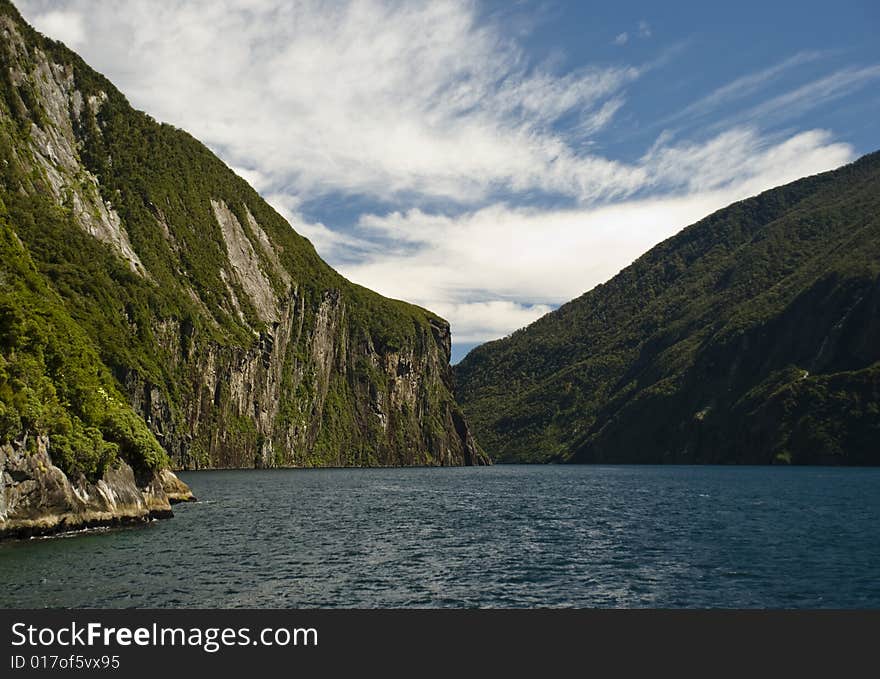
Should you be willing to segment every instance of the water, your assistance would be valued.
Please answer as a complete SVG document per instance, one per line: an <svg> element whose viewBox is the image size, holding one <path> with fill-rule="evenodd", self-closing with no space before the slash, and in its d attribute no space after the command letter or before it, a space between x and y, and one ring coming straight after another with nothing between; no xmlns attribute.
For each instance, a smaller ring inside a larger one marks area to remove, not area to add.
<svg viewBox="0 0 880 679"><path fill-rule="evenodd" d="M643 607L880 608L880 469L748 467L498 466L491 468L426 469L229 471L181 474L202 502L176 507L176 518L138 527L0 545L0 607Z"/></svg>

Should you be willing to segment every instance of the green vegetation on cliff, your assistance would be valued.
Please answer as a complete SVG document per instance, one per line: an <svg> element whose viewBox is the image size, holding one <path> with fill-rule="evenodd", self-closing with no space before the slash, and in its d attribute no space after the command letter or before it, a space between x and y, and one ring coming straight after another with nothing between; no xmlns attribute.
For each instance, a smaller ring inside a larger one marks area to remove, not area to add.
<svg viewBox="0 0 880 679"><path fill-rule="evenodd" d="M312 247L246 183L192 136L131 108L124 96L76 55L27 26L10 2L0 0L0 192L5 280L0 301L0 436L21 441L28 432L51 434L52 455L63 469L97 475L117 454L135 465L162 465L166 450L177 467L234 466L471 463L481 459L452 396L447 323L423 309L385 298L345 280L322 261Z"/></svg>
<svg viewBox="0 0 880 679"><path fill-rule="evenodd" d="M839 170L800 180L720 210L652 249L616 277L506 338L476 348L456 367L457 395L480 443L495 460L511 461L771 463L880 464L880 156L877 152Z"/></svg>
<svg viewBox="0 0 880 679"><path fill-rule="evenodd" d="M120 454L137 470L155 469L168 464L168 458L141 418L137 416L119 394L108 372L101 364L93 344L66 312L63 303L45 284L21 244L8 225L5 206L0 202L0 390L0 445L15 441L27 447L35 447L38 436L47 435L51 438L51 454L56 463L70 475L81 473L92 479L98 479Z"/></svg>

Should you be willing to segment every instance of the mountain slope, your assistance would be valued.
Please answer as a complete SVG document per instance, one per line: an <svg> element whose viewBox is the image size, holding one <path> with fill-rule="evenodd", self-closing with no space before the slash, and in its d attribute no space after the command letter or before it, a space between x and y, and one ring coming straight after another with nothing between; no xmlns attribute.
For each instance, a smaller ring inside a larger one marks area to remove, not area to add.
<svg viewBox="0 0 880 679"><path fill-rule="evenodd" d="M131 465L139 482L163 468L455 464L484 462L451 391L449 325L427 310L382 297L342 278L248 185L192 136L133 109L115 87L62 45L45 38L28 26L9 2L0 0L0 281L0 443L9 459L39 450L73 480L95 483L120 464ZM8 496L0 492L0 524L8 511ZM12 480L1 477L0 491L11 489Z"/></svg>
<svg viewBox="0 0 880 679"><path fill-rule="evenodd" d="M766 463L770 462L880 464L880 157L877 152L839 170L800 180L720 210L652 249L617 276L507 338L476 347L456 368L457 395L482 445L493 458L506 461Z"/></svg>

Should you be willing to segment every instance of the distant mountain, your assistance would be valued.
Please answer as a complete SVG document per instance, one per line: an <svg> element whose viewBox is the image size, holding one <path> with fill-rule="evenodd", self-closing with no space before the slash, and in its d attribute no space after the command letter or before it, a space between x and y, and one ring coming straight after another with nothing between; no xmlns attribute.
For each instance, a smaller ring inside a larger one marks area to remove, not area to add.
<svg viewBox="0 0 880 679"><path fill-rule="evenodd" d="M496 460L640 463L730 463L879 464L880 456L880 152L837 170L806 178L720 210L657 246L610 280L510 336L475 348L456 368L457 396L484 449Z"/></svg>
<svg viewBox="0 0 880 679"><path fill-rule="evenodd" d="M112 84L61 44L45 38L25 23L9 1L0 0L0 463L0 532L14 520L46 523L39 513L57 499L56 520L100 521L116 511L103 505L87 509L75 497L95 497L101 482L124 466L131 468L143 492L163 468L476 464L485 461L451 392L450 331L446 321L423 309L384 297L344 280L249 186L192 136L134 109ZM133 513L144 510L132 493Z"/></svg>

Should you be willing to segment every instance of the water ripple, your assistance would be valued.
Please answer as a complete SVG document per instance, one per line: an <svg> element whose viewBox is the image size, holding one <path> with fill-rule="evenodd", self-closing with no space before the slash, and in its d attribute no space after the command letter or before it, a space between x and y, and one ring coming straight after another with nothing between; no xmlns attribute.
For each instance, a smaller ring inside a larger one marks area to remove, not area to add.
<svg viewBox="0 0 880 679"><path fill-rule="evenodd" d="M7 607L673 607L880 607L880 587L876 578L880 554L880 470L729 467L500 467L461 469L303 470L183 473L201 502L176 506L174 520L53 539L0 544L0 606Z"/></svg>

